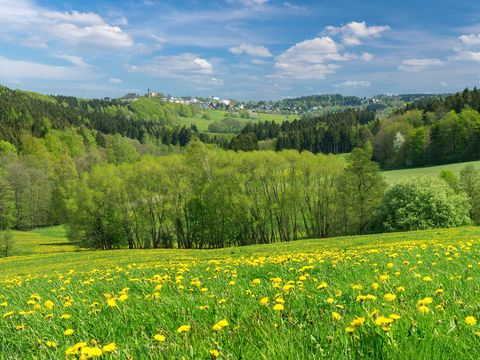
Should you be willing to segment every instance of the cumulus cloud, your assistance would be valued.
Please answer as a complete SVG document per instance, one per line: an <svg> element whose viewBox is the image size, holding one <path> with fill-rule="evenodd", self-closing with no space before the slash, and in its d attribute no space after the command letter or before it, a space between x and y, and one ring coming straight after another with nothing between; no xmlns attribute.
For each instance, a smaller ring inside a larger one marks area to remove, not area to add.
<svg viewBox="0 0 480 360"><path fill-rule="evenodd" d="M398 66L399 69L403 71L412 72L419 72L430 67L439 66L443 65L444 63L445 62L441 60L436 58L421 58L423 59L415 58L411 58L413 59L409 59L402 61L401 65Z"/></svg>
<svg viewBox="0 0 480 360"><path fill-rule="evenodd" d="M463 35L459 37L462 43L468 46L480 45L480 34L470 34L468 35Z"/></svg>
<svg viewBox="0 0 480 360"><path fill-rule="evenodd" d="M120 79L116 78L111 78L110 77L109 82L115 84L120 84L124 82Z"/></svg>
<svg viewBox="0 0 480 360"><path fill-rule="evenodd" d="M34 2L27 0L0 0L0 32L16 32L26 37L19 43L27 47L45 48L50 41L61 40L63 45L69 45L82 46L90 50L120 49L129 47L134 44L133 39L118 26L109 25L106 20L96 13L90 12L83 13L78 11L66 12L51 11L37 6ZM122 23L126 23L127 19L123 19Z"/></svg>
<svg viewBox="0 0 480 360"><path fill-rule="evenodd" d="M289 77L302 80L309 79L322 79L328 74L334 73L335 69L337 69L338 65L326 63L332 61L346 61L349 57L339 53L339 48L335 41L329 37L325 36L311 39L298 43L288 49L276 58L275 66L278 77Z"/></svg>
<svg viewBox="0 0 480 360"><path fill-rule="evenodd" d="M81 67L87 67L88 65L83 59L83 58L78 56L61 54L56 56L58 58L63 59L73 64L74 65Z"/></svg>
<svg viewBox="0 0 480 360"><path fill-rule="evenodd" d="M50 80L81 80L90 75L87 70L78 66L65 67L67 66L55 66L34 62L10 59L2 56L0 56L0 79L5 80L35 79Z"/></svg>
<svg viewBox="0 0 480 360"><path fill-rule="evenodd" d="M93 48L98 50L109 49L116 49L127 48L133 45L133 41L130 36L123 32L119 27L106 24L82 27L69 23L62 23L51 27L50 34L56 37L64 40L74 45L86 45L91 49Z"/></svg>
<svg viewBox="0 0 480 360"><path fill-rule="evenodd" d="M342 43L346 46L356 46L362 44L364 39L370 38L374 38L379 36L384 32L390 30L390 28L388 25L376 26L378 25L368 26L365 21L360 22L352 21L340 27L328 26L326 27L324 32L331 35L339 35L342 39Z"/></svg>
<svg viewBox="0 0 480 360"><path fill-rule="evenodd" d="M464 50L458 50L456 55L450 57L449 59L455 61L476 61L474 62L480 61L480 52L478 51Z"/></svg>
<svg viewBox="0 0 480 360"><path fill-rule="evenodd" d="M269 1L267 0L227 0L228 3L236 3L241 4L247 6L257 6L266 4Z"/></svg>
<svg viewBox="0 0 480 360"><path fill-rule="evenodd" d="M334 85L335 88L367 88L371 86L371 84L369 81L361 80L360 81L354 80L347 80L349 81L342 82Z"/></svg>
<svg viewBox="0 0 480 360"><path fill-rule="evenodd" d="M256 46L251 44L245 43L243 43L236 47L232 47L228 50L232 53L238 55L242 54L246 54L251 56L262 57L271 57L272 55L268 49L266 47L262 46Z"/></svg>
<svg viewBox="0 0 480 360"><path fill-rule="evenodd" d="M95 25L100 25L105 23L102 17L95 13L91 12L86 13L82 13L77 11L67 12L63 12L47 11L42 13L41 15L47 19L58 20L62 22L66 22L92 26Z"/></svg>
<svg viewBox="0 0 480 360"><path fill-rule="evenodd" d="M151 76L173 78L191 75L209 75L213 74L214 69L212 64L206 60L190 53L184 53L184 54L168 56L162 56L155 58L153 62L143 65L136 66L134 65L127 65L127 69L132 72L139 72L147 74Z"/></svg>

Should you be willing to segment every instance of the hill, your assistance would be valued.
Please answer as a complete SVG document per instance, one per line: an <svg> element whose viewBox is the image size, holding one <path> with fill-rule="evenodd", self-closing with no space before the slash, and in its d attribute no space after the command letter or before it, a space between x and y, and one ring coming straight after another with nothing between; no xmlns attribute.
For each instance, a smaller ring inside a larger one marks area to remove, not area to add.
<svg viewBox="0 0 480 360"><path fill-rule="evenodd" d="M382 172L388 184L393 184L403 179L406 179L410 177L421 176L433 176L437 177L442 171L446 170L452 172L458 176L461 170L466 166L471 164L480 169L480 161L473 161L469 162L456 163L450 164L437 166L406 169L393 170L387 171Z"/></svg>
<svg viewBox="0 0 480 360"><path fill-rule="evenodd" d="M478 261L480 248L478 227L303 241L287 243L205 251L185 250L120 250L38 255L0 259L0 287L2 314L0 318L0 343L3 356L10 359L34 357L40 359L75 357L79 354L103 355L107 358L133 358L152 359L183 356L188 359L213 357L246 358L313 358L322 356L347 359L368 358L469 358L478 341L476 319L476 280L480 275Z"/></svg>

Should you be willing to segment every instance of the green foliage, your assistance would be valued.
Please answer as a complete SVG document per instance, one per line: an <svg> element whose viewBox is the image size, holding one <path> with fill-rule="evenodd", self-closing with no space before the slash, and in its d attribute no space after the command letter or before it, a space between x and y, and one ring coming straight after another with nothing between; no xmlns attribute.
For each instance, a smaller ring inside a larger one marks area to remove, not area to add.
<svg viewBox="0 0 480 360"><path fill-rule="evenodd" d="M382 228L386 231L402 231L450 227L466 225L471 222L469 215L470 205L467 196L463 193L458 193L448 186L446 182L442 180L429 177L419 177L403 181L392 186L386 192L379 213L380 221Z"/></svg>
<svg viewBox="0 0 480 360"><path fill-rule="evenodd" d="M12 233L8 231L1 231L0 234L0 258L2 257L6 257L11 256L13 251L14 251L15 242Z"/></svg>

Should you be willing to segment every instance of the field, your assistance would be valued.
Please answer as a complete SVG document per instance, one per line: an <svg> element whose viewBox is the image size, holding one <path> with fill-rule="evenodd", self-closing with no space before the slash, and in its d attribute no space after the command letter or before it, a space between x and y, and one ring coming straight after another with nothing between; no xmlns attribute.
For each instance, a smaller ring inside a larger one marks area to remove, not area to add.
<svg viewBox="0 0 480 360"><path fill-rule="evenodd" d="M195 117L187 118L180 118L178 121L178 125L182 125L189 126L192 124L196 125L199 131L204 132L208 132L208 125L213 122L218 121L222 121L225 117L227 111L217 110L211 110L204 111ZM284 115L278 114L260 113L256 113L257 118L253 119L249 119L243 118L236 116L231 116L231 117L244 123L263 121L274 121L278 123L285 121L292 120L299 117L296 115ZM205 119L201 117L203 113L207 113L210 119Z"/></svg>
<svg viewBox="0 0 480 360"><path fill-rule="evenodd" d="M446 170L451 171L457 175L459 175L460 171L468 164L473 164L476 168L480 170L480 161L473 161L471 162L467 162L450 164L437 166L406 169L397 170L383 171L382 173L385 177L388 184L393 184L403 179L410 177L427 175L432 176L438 176L442 170Z"/></svg>
<svg viewBox="0 0 480 360"><path fill-rule="evenodd" d="M12 231L14 242L12 255L16 256L20 255L43 254L78 250L78 248L68 240L64 226L53 226L51 227L41 228L28 231Z"/></svg>
<svg viewBox="0 0 480 360"><path fill-rule="evenodd" d="M477 323L480 309L480 229L475 227L300 241L287 243L203 251L187 250L145 250L89 251L41 254L0 259L0 359L70 359L99 357L117 359L210 359L303 359L312 358L345 359L371 358L382 359L477 359L476 350L480 345L480 327Z"/></svg>

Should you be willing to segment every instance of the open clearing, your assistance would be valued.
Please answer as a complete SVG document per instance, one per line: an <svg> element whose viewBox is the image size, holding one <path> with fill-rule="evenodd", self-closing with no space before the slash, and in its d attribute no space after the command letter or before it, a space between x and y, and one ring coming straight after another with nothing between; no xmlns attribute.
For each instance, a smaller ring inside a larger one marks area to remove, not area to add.
<svg viewBox="0 0 480 360"><path fill-rule="evenodd" d="M214 250L129 250L68 252L14 257L0 260L0 359L42 358L91 358L97 355L106 358L160 359L167 358L205 359L213 357L236 359L279 358L283 359L328 358L398 358L473 359L480 342L480 329L475 320L479 318L480 229L475 227L299 241L286 243Z"/></svg>
<svg viewBox="0 0 480 360"><path fill-rule="evenodd" d="M407 178L415 176L422 176L426 175L431 176L438 176L442 170L447 170L459 175L460 172L466 165L471 164L480 170L480 161L473 161L471 162L455 163L451 164L428 167L422 167L418 168L406 169L383 171L382 173L385 177L387 183L392 184Z"/></svg>

